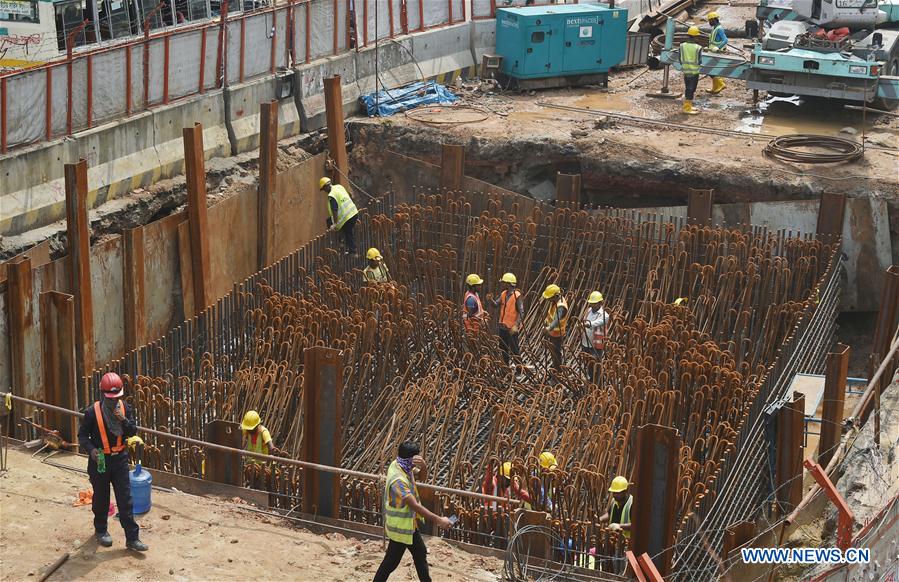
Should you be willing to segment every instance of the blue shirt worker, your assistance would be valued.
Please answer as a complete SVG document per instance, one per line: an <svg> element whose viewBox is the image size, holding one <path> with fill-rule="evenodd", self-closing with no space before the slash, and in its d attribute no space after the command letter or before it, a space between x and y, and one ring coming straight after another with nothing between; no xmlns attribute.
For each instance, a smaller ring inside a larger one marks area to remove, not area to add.
<svg viewBox="0 0 899 582"><path fill-rule="evenodd" d="M443 529L449 529L454 524L450 519L438 516L422 506L417 488L415 474L417 469L419 478L425 478L427 473L427 464L420 454L420 447L416 442L406 441L399 445L397 458L388 466L384 496L385 530L389 541L384 558L375 575L374 582L386 582L391 574L399 565L406 550L411 553L419 580L423 582L431 582L427 557L427 550L419 530L419 522L428 519Z"/></svg>
<svg viewBox="0 0 899 582"><path fill-rule="evenodd" d="M710 52L723 52L728 43L728 38L724 29L720 22L718 13L713 11L709 13L707 17L709 23L712 27L709 38L708 47ZM709 91L710 94L716 95L722 92L726 86L724 79L712 76L712 87Z"/></svg>
<svg viewBox="0 0 899 582"><path fill-rule="evenodd" d="M332 184L331 178L323 177L319 180L319 189L328 195L328 210L329 216L326 222L330 231L337 230L342 234L346 245L345 254L356 254L356 247L354 233L354 229L358 216L358 209L349 194L344 187L338 184Z"/></svg>
<svg viewBox="0 0 899 582"><path fill-rule="evenodd" d="M98 544L104 547L112 547L112 539L108 531L107 524L110 501L110 485L114 492L119 511L119 520L124 530L127 549L143 552L149 548L139 538L139 527L134 519L129 471L129 458L125 441L137 434L137 427L131 406L124 403L122 399L124 393L122 380L118 374L110 372L103 376L100 382L101 399L84 410L78 433L79 447L89 455L88 468L89 479L93 489L92 506L95 535Z"/></svg>

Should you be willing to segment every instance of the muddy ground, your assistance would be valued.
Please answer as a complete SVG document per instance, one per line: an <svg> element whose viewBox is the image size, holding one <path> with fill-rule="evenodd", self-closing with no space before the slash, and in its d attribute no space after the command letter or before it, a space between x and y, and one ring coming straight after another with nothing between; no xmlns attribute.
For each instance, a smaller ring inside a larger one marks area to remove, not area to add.
<svg viewBox="0 0 899 582"><path fill-rule="evenodd" d="M115 544L110 548L99 547L92 539L92 514L89 506L72 507L79 491L91 488L86 474L54 467L31 458L31 452L9 451L9 470L0 474L0 571L2 580L37 580L58 557L69 552L70 557L49 580L93 579L98 580L287 580L344 581L371 580L383 556L380 541L348 538L339 533L316 535L282 518L259 515L232 501L153 490L151 512L137 518L142 528L141 538L151 549L141 555L124 549L123 533L116 520L110 520L109 529ZM436 580L497 581L502 568L500 560L472 555L451 546L437 538L427 538L432 577ZM403 581L417 580L409 553L390 580ZM70 457L63 462L83 469L84 462Z"/></svg>

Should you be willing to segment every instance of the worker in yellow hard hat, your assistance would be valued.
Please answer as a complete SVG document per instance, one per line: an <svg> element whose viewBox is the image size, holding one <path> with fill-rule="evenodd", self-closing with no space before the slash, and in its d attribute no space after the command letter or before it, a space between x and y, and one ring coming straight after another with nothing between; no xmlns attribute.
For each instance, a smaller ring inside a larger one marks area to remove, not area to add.
<svg viewBox="0 0 899 582"><path fill-rule="evenodd" d="M686 305L686 304L688 300L686 297L678 297L673 303L673 305L677 306L681 306Z"/></svg>
<svg viewBox="0 0 899 582"><path fill-rule="evenodd" d="M628 493L629 483L626 477L619 475L614 478L608 490L612 493L612 499L610 505L609 511L599 519L599 523L609 523L608 529L615 531L621 531L625 537L630 537L631 527L631 509L633 501L633 497Z"/></svg>
<svg viewBox="0 0 899 582"><path fill-rule="evenodd" d="M588 306L588 310L583 319L583 333L581 339L581 343L582 351L597 358L601 358L605 347L606 333L609 321L609 315L603 306L604 298L601 292L597 291L590 292L587 302Z"/></svg>
<svg viewBox="0 0 899 582"><path fill-rule="evenodd" d="M469 274L466 278L466 285L467 289L463 299L462 315L464 327L467 333L477 333L482 329L486 322L488 314L484 309L480 297L480 291L483 281L479 275L475 274Z"/></svg>
<svg viewBox="0 0 899 582"><path fill-rule="evenodd" d="M723 52L729 41L723 26L721 26L718 13L712 10L707 16L708 21L712 28L709 37L708 46L709 52ZM723 91L726 86L725 82L722 78L712 76L712 88L707 92L716 95Z"/></svg>
<svg viewBox="0 0 899 582"><path fill-rule="evenodd" d="M241 428L245 441L245 450L268 455L280 452L274 445L273 440L269 431L266 427L261 424L261 418L257 411L253 410L249 410L244 416L241 424ZM245 457L249 462L256 463L263 463L264 461L260 459L252 457Z"/></svg>
<svg viewBox="0 0 899 582"><path fill-rule="evenodd" d="M532 509L532 499L526 488L522 487L521 480L517 474L513 476L513 464L507 460L494 470L491 462L487 463L485 475L481 488L482 494L521 500L525 509ZM497 506L496 502L485 501L485 505L495 509Z"/></svg>
<svg viewBox="0 0 899 582"><path fill-rule="evenodd" d="M494 300L488 295L493 306L499 308L498 331L505 361L509 364L510 356L520 357L519 335L524 311L521 291L517 287L517 278L512 272L506 272L501 279L502 290L498 298Z"/></svg>
<svg viewBox="0 0 899 582"><path fill-rule="evenodd" d="M545 325L544 329L550 348L550 356L552 367L557 370L561 367L563 359L563 344L569 317L569 307L560 287L555 284L550 284L545 289L542 295L546 308Z"/></svg>
<svg viewBox="0 0 899 582"><path fill-rule="evenodd" d="M552 511L553 506L552 493L552 487L555 482L551 479L551 475L558 470L559 466L558 462L554 454L550 451L542 451L538 457L541 481L540 487L538 507L542 506L546 511Z"/></svg>
<svg viewBox="0 0 899 582"><path fill-rule="evenodd" d="M693 108L693 99L698 85L700 72L702 52L702 48L697 41L700 34L700 29L696 26L690 26L688 30L688 39L683 42L679 45L679 59L684 79L685 90L684 97L683 112L691 115L700 113Z"/></svg>
<svg viewBox="0 0 899 582"><path fill-rule="evenodd" d="M330 231L339 231L342 235L346 244L345 254L355 254L356 250L354 230L358 215L358 209L349 194L344 187L338 184L332 184L331 178L323 177L319 179L319 189L328 195L328 212L329 216L326 222Z"/></svg>
<svg viewBox="0 0 899 582"><path fill-rule="evenodd" d="M373 247L367 250L366 257L368 264L363 271L363 280L367 283L386 283L390 282L390 274L381 254L377 248Z"/></svg>

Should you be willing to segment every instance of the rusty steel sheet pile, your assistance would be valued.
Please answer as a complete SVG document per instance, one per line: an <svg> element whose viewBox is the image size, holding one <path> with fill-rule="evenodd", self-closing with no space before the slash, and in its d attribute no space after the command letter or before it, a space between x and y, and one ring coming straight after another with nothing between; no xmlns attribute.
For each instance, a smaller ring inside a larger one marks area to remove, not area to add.
<svg viewBox="0 0 899 582"><path fill-rule="evenodd" d="M755 228L711 228L620 210L575 210L522 202L498 195L424 191L412 203L371 207L357 226L362 244L380 249L395 281L392 285L363 285L361 273L364 261L337 253L333 236L328 234L242 283L200 317L111 366L127 375L141 424L201 439L211 419L238 421L246 410L256 409L286 455L301 459L303 436L303 355L306 347L325 346L343 351L343 467L382 474L402 439L418 440L431 467L429 482L476 491L486 476L507 460L539 510L549 512L553 524L571 544L573 560L582 565L589 548L597 555L596 567L618 572L627 540L597 523L608 507L608 484L617 475L633 476L637 427L650 423L675 427L682 438L676 507L678 551L687 553L702 541L696 536L719 495L740 495L735 485L721 486L746 461L740 450L754 444L763 404L783 394L782 375L799 366L809 373L819 367L833 334L839 243ZM495 332L495 311L485 332L466 335L460 315L465 275L476 272L485 280L483 297L498 295L501 274L516 273L525 303L520 367L505 365ZM434 503L459 516L461 524L446 535L472 543L505 548L513 509L437 493ZM542 331L547 310L539 295L550 282L560 285L572 308L572 324L565 340L565 365L551 370ZM271 492L272 506L295 507L302 496L302 471L294 467L247 464L244 471L248 485ZM583 317L589 292L601 290L612 321L602 362L582 353L575 319ZM358 478L342 478L341 516L354 521L381 524L382 484ZM200 477L204 452L151 437L144 457L147 465ZM559 469L542 471L536 458L544 450L554 452ZM761 485L747 492L746 513L768 494ZM799 345L812 332L823 346ZM743 470L763 472L759 463Z"/></svg>

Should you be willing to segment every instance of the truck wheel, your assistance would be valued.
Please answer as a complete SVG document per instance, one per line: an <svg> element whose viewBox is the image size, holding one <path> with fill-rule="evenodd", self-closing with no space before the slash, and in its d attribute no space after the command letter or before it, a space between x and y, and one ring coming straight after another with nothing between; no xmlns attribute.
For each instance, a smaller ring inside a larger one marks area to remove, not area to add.
<svg viewBox="0 0 899 582"><path fill-rule="evenodd" d="M896 110L899 106L899 99L889 99L878 97L871 101L871 106L888 111ZM883 74L887 76L899 75L899 56L894 56Z"/></svg>

